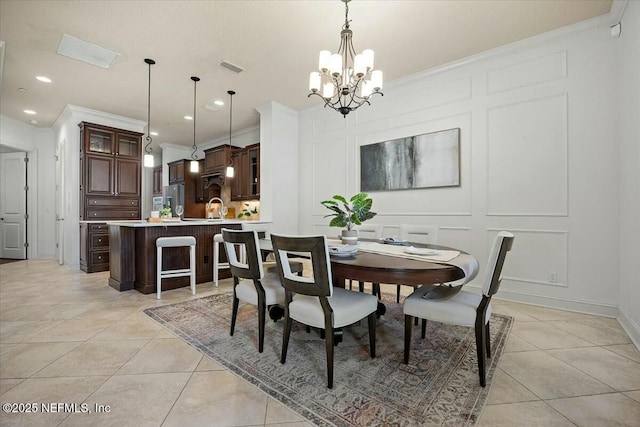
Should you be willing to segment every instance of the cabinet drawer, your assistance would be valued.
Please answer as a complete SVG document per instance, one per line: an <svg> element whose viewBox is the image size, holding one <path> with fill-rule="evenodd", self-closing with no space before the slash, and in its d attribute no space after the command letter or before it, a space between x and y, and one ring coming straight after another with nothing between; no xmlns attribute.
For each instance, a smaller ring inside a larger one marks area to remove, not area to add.
<svg viewBox="0 0 640 427"><path fill-rule="evenodd" d="M90 258L90 266L94 266L98 264L109 264L109 252L91 252L89 256Z"/></svg>
<svg viewBox="0 0 640 427"><path fill-rule="evenodd" d="M106 224L88 224L88 228L90 232L108 232L108 225Z"/></svg>
<svg viewBox="0 0 640 427"><path fill-rule="evenodd" d="M90 250L95 249L108 248L109 246L109 235L107 234L92 234L94 235L90 235L90 244L89 248Z"/></svg>
<svg viewBox="0 0 640 427"><path fill-rule="evenodd" d="M128 198L112 197L107 197L103 198L99 197L86 197L86 203L88 208L94 207L126 207L137 208L139 205L139 199Z"/></svg>
<svg viewBox="0 0 640 427"><path fill-rule="evenodd" d="M87 209L87 215L89 220L103 220L132 219L140 219L140 213L138 209L134 210L118 210L96 209Z"/></svg>

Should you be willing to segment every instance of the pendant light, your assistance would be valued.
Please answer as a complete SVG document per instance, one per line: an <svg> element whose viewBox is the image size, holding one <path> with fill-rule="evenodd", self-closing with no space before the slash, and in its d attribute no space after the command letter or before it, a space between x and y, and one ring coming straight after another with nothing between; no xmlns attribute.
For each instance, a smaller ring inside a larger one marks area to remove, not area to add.
<svg viewBox="0 0 640 427"><path fill-rule="evenodd" d="M230 95L229 122L229 144L231 147L232 129L232 122L233 100L233 96L236 92L232 90L230 90L226 92ZM231 159L230 157L229 162L230 162L226 169L226 177L230 178L234 177L234 169L233 164Z"/></svg>
<svg viewBox="0 0 640 427"><path fill-rule="evenodd" d="M151 131L150 114L150 101L151 79L151 65L155 65L155 60L147 58L143 60L148 66L148 96L147 135L145 139L146 143L144 149L145 153L143 159L143 163L144 167L154 167L154 158L152 154L152 150L151 146L152 139L150 135Z"/></svg>
<svg viewBox="0 0 640 427"><path fill-rule="evenodd" d="M196 116L197 94L197 82L200 81L200 77L192 76L191 79L194 83L194 95L193 118L193 143L191 157L190 168L190 172L195 173L199 172L199 162L197 161L197 157L196 153L197 149L196 140Z"/></svg>

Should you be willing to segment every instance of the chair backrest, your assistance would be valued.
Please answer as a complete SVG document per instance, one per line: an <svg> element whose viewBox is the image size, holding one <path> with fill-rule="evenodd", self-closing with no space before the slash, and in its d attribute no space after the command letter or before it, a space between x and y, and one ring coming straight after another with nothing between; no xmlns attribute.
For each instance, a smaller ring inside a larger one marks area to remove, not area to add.
<svg viewBox="0 0 640 427"><path fill-rule="evenodd" d="M372 239L378 239L382 238L384 225L382 224L362 224L357 227L359 237L363 238Z"/></svg>
<svg viewBox="0 0 640 427"><path fill-rule="evenodd" d="M405 240L411 242L427 244L437 244L438 240L438 226L432 225L424 225L402 224L400 226L400 237Z"/></svg>
<svg viewBox="0 0 640 427"><path fill-rule="evenodd" d="M513 244L514 236L513 234L505 231L500 231L494 240L487 264L487 272L482 292L485 296L490 297L498 291L501 281L501 275L507 252L511 250Z"/></svg>
<svg viewBox="0 0 640 427"><path fill-rule="evenodd" d="M263 239L261 238L270 239L271 223L249 223L243 222L241 225L242 230L253 230L257 231L259 239Z"/></svg>
<svg viewBox="0 0 640 427"><path fill-rule="evenodd" d="M238 230L222 229L222 236L232 276L240 278L262 280L264 276L263 267L259 253L258 233L254 230ZM243 253L246 257L246 263L243 263L239 260L238 253Z"/></svg>
<svg viewBox="0 0 640 427"><path fill-rule="evenodd" d="M313 296L323 296L328 297L333 294L333 287L331 275L331 267L326 240L325 236L287 236L272 234L271 238L282 285L288 291L295 293ZM289 261L290 252L298 255L302 253L311 258L313 277L303 277L292 273Z"/></svg>

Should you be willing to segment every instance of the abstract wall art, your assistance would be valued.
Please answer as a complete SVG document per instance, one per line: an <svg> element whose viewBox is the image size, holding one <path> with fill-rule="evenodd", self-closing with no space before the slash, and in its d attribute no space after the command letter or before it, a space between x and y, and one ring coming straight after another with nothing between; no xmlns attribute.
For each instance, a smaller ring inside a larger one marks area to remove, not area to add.
<svg viewBox="0 0 640 427"><path fill-rule="evenodd" d="M460 128L446 130L360 146L360 170L361 174L360 191L387 191L409 189L460 186Z"/></svg>

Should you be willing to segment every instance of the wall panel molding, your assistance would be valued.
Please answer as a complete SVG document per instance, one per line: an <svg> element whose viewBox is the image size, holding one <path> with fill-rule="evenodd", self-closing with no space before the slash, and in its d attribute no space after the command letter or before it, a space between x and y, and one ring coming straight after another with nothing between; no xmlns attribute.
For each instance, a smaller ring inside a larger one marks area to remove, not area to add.
<svg viewBox="0 0 640 427"><path fill-rule="evenodd" d="M536 58L529 59L492 69L487 72L487 93L492 94L534 85L564 78L568 76L567 61L567 50L563 51L541 56Z"/></svg>

